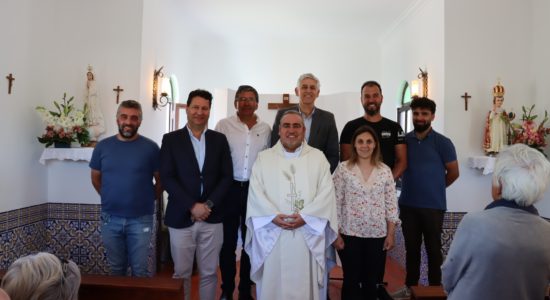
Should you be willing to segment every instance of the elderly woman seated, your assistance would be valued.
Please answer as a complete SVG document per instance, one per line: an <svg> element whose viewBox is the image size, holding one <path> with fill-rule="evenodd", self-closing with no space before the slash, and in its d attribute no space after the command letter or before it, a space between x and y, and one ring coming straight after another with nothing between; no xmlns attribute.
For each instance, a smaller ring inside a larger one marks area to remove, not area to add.
<svg viewBox="0 0 550 300"><path fill-rule="evenodd" d="M500 152L496 162L492 185L492 196L494 201L486 207L484 211L467 214L459 225L448 254L442 268L443 284L449 300L458 299L544 299L550 278L550 222L541 218L533 204L541 199L550 182L550 162L538 151L521 144L516 144Z"/></svg>
<svg viewBox="0 0 550 300"><path fill-rule="evenodd" d="M9 268L2 280L1 286L13 300L77 300L81 277L78 266L74 262L61 259L49 253L41 252L36 254L30 255L17 259Z"/></svg>

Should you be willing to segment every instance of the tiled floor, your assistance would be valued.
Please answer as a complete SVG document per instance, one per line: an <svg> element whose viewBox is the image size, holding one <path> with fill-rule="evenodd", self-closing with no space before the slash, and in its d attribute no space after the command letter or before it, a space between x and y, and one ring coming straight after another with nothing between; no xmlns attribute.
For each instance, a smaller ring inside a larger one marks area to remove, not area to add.
<svg viewBox="0 0 550 300"><path fill-rule="evenodd" d="M387 289L390 293L400 288L404 284L405 272L403 268L393 260L388 257L386 264L385 280L388 284ZM330 300L340 300L342 281L338 279L342 277L342 269L339 267L335 267L331 273L331 279L329 289ZM199 280L198 275L193 275L192 280L192 300L199 300L198 293L198 288ZM171 276L172 270L170 266L158 273L158 276ZM219 285L216 300L222 292ZM236 290L234 294L234 299L238 299L238 294ZM219 273L218 272L219 282L221 281ZM238 286L238 278L236 278L237 284ZM237 267L238 269L238 262Z"/></svg>

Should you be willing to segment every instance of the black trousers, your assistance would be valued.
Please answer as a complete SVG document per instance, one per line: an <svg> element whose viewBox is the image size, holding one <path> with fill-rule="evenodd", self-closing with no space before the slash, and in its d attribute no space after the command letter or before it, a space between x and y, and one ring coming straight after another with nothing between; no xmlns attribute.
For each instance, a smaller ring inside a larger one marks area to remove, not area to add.
<svg viewBox="0 0 550 300"><path fill-rule="evenodd" d="M235 252L237 247L238 231L240 226L244 248L244 242L246 235L246 227L245 223L247 198L248 194L248 182L243 182L235 181L231 187L223 207L224 211L223 226L224 238L222 248L220 252L220 265L222 281L221 287L224 293L228 294L232 294L235 287L236 263L236 256ZM249 257L244 250L241 253L239 278L240 276L239 289L239 294L250 294L252 283L250 279L250 261Z"/></svg>
<svg viewBox="0 0 550 300"><path fill-rule="evenodd" d="M385 238L365 238L342 235L344 242L344 249L338 252L342 262L343 272L343 281L341 299L351 300L360 299L377 300L377 288L380 266L385 264L383 247Z"/></svg>
<svg viewBox="0 0 550 300"><path fill-rule="evenodd" d="M411 286L418 285L420 274L421 250L422 239L424 240L428 261L428 279L430 285L441 285L441 266L442 262L441 241L441 237L444 214L443 210L402 206L400 204L400 218L402 222L402 229L405 242L406 256L406 285Z"/></svg>

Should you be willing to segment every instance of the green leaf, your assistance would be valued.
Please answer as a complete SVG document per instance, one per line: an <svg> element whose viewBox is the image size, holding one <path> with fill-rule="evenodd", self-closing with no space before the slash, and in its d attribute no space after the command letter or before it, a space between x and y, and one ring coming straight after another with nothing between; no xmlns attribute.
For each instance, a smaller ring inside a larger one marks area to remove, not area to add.
<svg viewBox="0 0 550 300"><path fill-rule="evenodd" d="M58 110L58 111L60 114L62 110L61 109L59 104L55 101L53 102L55 106Z"/></svg>

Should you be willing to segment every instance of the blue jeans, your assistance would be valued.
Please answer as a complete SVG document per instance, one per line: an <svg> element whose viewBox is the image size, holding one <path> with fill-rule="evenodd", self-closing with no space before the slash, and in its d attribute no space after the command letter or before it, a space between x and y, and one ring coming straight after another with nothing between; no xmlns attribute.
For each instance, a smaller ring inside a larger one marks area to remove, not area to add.
<svg viewBox="0 0 550 300"><path fill-rule="evenodd" d="M126 276L128 267L130 265L132 276L141 277L146 277L151 276L148 270L148 258L153 227L153 215L148 215L132 218L119 217L103 212L101 214L101 235L106 251L107 259L111 268L111 275L122 276Z"/></svg>

